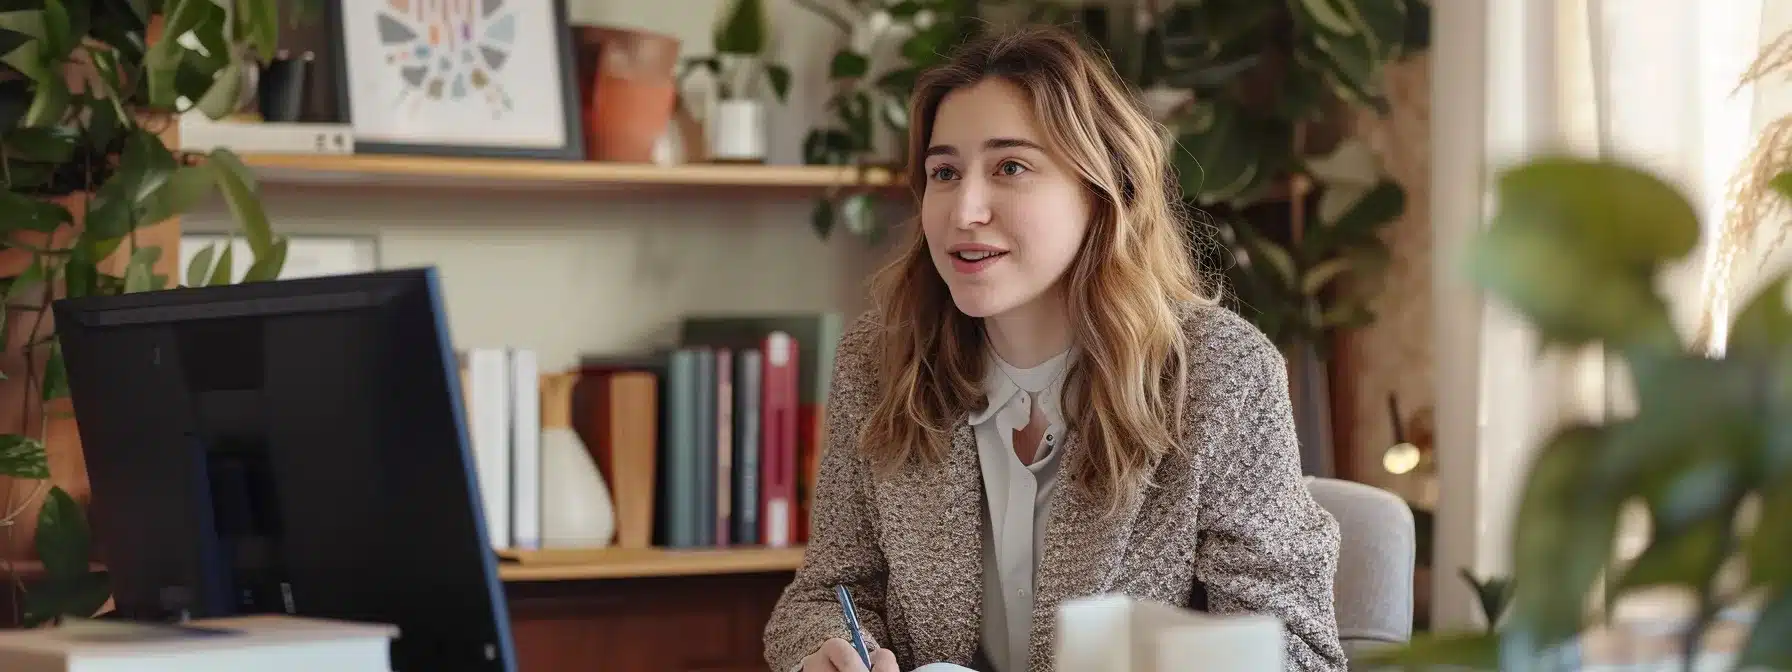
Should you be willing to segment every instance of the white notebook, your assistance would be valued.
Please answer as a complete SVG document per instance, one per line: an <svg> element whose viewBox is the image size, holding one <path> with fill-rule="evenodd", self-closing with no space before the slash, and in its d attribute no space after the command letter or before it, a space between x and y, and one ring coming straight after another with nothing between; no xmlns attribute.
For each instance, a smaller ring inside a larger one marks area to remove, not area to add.
<svg viewBox="0 0 1792 672"><path fill-rule="evenodd" d="M0 632L0 669L9 672L298 672L390 672L390 640L398 634L396 627L275 615L193 621L185 626L95 620L77 621L61 627Z"/></svg>
<svg viewBox="0 0 1792 672"><path fill-rule="evenodd" d="M1195 669L1205 672L1280 672L1285 669L1284 629L1279 619L1265 615L1214 615L1119 595L1110 595L1067 600L1058 610L1055 668L1061 672L1166 672Z"/></svg>

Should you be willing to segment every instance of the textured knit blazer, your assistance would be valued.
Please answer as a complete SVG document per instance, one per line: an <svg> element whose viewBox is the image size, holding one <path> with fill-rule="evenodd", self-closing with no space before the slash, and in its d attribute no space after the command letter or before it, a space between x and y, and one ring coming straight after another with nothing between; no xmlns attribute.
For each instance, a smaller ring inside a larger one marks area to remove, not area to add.
<svg viewBox="0 0 1792 672"><path fill-rule="evenodd" d="M1287 662L1292 670L1343 670L1346 664L1334 616L1333 585L1339 542L1337 522L1310 497L1303 483L1283 357L1257 328L1222 307L1190 307L1183 322L1191 346L1189 390L1184 418L1186 451L1174 451L1153 467L1154 486L1114 519L1081 488L1067 480L1054 492L1043 551L1038 560L1029 658L1033 672L1053 670L1057 607L1067 599L1112 592L1183 607L1204 590L1207 611L1268 613L1280 618L1285 626ZM970 665L979 650L982 588L981 537L985 503L973 430L962 416L955 425L949 454L940 464L907 466L892 477L873 479L857 438L875 403L878 364L876 320L868 314L857 319L839 343L827 413L826 446L821 462L805 561L779 600L763 636L767 661L774 672L787 672L831 637L849 638L833 588L847 585L870 645L890 648L904 671L935 661ZM1089 448L1073 429L1063 445L1065 460L1089 459Z"/></svg>

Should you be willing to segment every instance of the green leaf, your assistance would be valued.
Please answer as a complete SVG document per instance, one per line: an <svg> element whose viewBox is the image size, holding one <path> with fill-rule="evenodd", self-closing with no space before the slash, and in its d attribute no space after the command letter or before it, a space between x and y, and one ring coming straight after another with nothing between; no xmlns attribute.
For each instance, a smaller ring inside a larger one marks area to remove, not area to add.
<svg viewBox="0 0 1792 672"><path fill-rule="evenodd" d="M1301 9L1306 17L1316 26L1334 34L1342 36L1350 36L1358 33L1358 27L1334 4L1334 0L1298 0L1294 4ZM1341 0L1347 3L1351 0Z"/></svg>
<svg viewBox="0 0 1792 672"><path fill-rule="evenodd" d="M156 290L153 279L153 266L160 257L161 248L152 246L140 247L133 251L126 265L124 293L132 293Z"/></svg>
<svg viewBox="0 0 1792 672"><path fill-rule="evenodd" d="M188 212L215 189L217 185L216 173L205 165L195 166L182 166L173 171L161 188L146 202L141 221L152 223L158 223Z"/></svg>
<svg viewBox="0 0 1792 672"><path fill-rule="evenodd" d="M112 180L123 182L122 195L134 205L144 203L163 187L178 166L177 161L160 138L144 129L138 128L129 132L118 169Z"/></svg>
<svg viewBox="0 0 1792 672"><path fill-rule="evenodd" d="M1184 133L1180 137L1174 159L1185 194L1204 205L1225 202L1244 192L1256 179L1264 153L1260 146L1265 140L1257 134L1262 130L1245 118L1246 113L1230 105L1215 105L1211 125L1199 132Z"/></svg>
<svg viewBox="0 0 1792 672"><path fill-rule="evenodd" d="M1667 307L1653 289L1651 278L1644 273L1598 264L1566 243L1563 235L1533 227L1496 226L1480 235L1470 250L1470 272L1482 286L1519 311L1534 324L1546 341L1572 346L1598 340L1623 346L1678 344Z"/></svg>
<svg viewBox="0 0 1792 672"><path fill-rule="evenodd" d="M1594 263L1604 262L1647 269L1678 260L1694 251L1700 232L1696 211L1678 190L1653 175L1625 165L1574 158L1538 159L1500 175L1497 187L1498 212L1492 226L1546 230L1559 233L1558 240L1571 246L1575 255Z"/></svg>
<svg viewBox="0 0 1792 672"><path fill-rule="evenodd" d="M72 215L66 208L52 201L33 197L11 191L0 193L0 232L29 231L44 233L51 233L60 226L72 222Z"/></svg>
<svg viewBox="0 0 1792 672"><path fill-rule="evenodd" d="M247 36L259 59L265 62L273 58L276 53L279 31L279 17L278 0L237 0L237 11L248 29L239 32Z"/></svg>
<svg viewBox="0 0 1792 672"><path fill-rule="evenodd" d="M1783 273L1764 285L1761 290L1748 303L1733 323L1726 344L1727 350L1740 354L1774 355L1787 352L1788 347L1792 347L1792 312L1787 309L1786 295L1792 274Z"/></svg>
<svg viewBox="0 0 1792 672"><path fill-rule="evenodd" d="M1528 472L1513 531L1514 591L1506 627L1521 634L1521 641L1540 651L1554 646L1580 630L1586 596L1611 559L1617 522L1618 501L1601 497L1597 489L1588 487L1589 473L1605 451L1609 429L1575 425L1556 433L1539 451Z"/></svg>
<svg viewBox="0 0 1792 672"><path fill-rule="evenodd" d="M233 260L234 243L232 239L226 239L222 246L222 250L209 278L205 284L209 286L229 285L234 277Z"/></svg>
<svg viewBox="0 0 1792 672"><path fill-rule="evenodd" d="M9 54L20 47L32 41L32 38L28 35L11 29L0 28L0 55L4 55Z"/></svg>
<svg viewBox="0 0 1792 672"><path fill-rule="evenodd" d="M99 286L99 275L97 267L97 259L92 253L91 244L76 244L62 270L64 287L69 298L77 298L93 294Z"/></svg>
<svg viewBox="0 0 1792 672"><path fill-rule="evenodd" d="M1405 192L1398 184L1390 180L1382 180L1356 201L1335 221L1330 223L1334 239L1354 241L1363 237L1375 235L1382 226L1399 218L1405 211Z"/></svg>
<svg viewBox="0 0 1792 672"><path fill-rule="evenodd" d="M44 38L43 49L53 54L65 54L71 51L74 45L68 10L60 0L43 0L43 12Z"/></svg>
<svg viewBox="0 0 1792 672"><path fill-rule="evenodd" d="M834 204L829 198L822 198L817 200L811 215L811 224L818 237L824 240L828 238L835 224Z"/></svg>
<svg viewBox="0 0 1792 672"><path fill-rule="evenodd" d="M12 67L34 82L44 82L51 79L52 69L47 66L59 64L63 54L54 54L57 63L49 63L43 48L45 33L42 11L23 11L16 10L0 13L0 28L24 35L29 39L0 58L0 62ZM57 80L61 79L61 70L58 66L54 71Z"/></svg>
<svg viewBox="0 0 1792 672"><path fill-rule="evenodd" d="M875 88L895 98L899 99L905 104L911 95L919 75L919 70L911 66L890 70L879 76L874 84Z"/></svg>
<svg viewBox="0 0 1792 672"><path fill-rule="evenodd" d="M220 71L207 91L195 105L197 109L211 119L221 119L236 109L242 101L243 65L239 62L232 62Z"/></svg>
<svg viewBox="0 0 1792 672"><path fill-rule="evenodd" d="M1783 587L1770 596L1758 613L1747 642L1733 669L1745 669L1778 670L1792 669L1792 588Z"/></svg>
<svg viewBox="0 0 1792 672"><path fill-rule="evenodd" d="M851 50L841 50L835 54L831 62L829 70L831 79L851 79L865 76L869 70L869 59L864 55Z"/></svg>
<svg viewBox="0 0 1792 672"><path fill-rule="evenodd" d="M22 298L29 292L39 290L45 281L44 256L35 256L24 272L19 276L13 279L7 288L4 296L5 302L11 302Z"/></svg>
<svg viewBox="0 0 1792 672"><path fill-rule="evenodd" d="M46 402L69 396L68 380L65 362L59 339L51 343L50 352L46 362L41 385L41 398Z"/></svg>
<svg viewBox="0 0 1792 672"><path fill-rule="evenodd" d="M1792 586L1792 489L1780 487L1770 489L1762 494L1762 505L1756 528L1747 543L1745 550L1751 585L1763 586L1771 585Z"/></svg>
<svg viewBox="0 0 1792 672"><path fill-rule="evenodd" d="M1607 599L1614 601L1623 593L1636 589L1664 586L1688 587L1699 591L1716 572L1728 555L1729 520L1712 518L1684 530L1655 530L1651 544L1631 562L1615 583Z"/></svg>
<svg viewBox="0 0 1792 672"><path fill-rule="evenodd" d="M1774 191L1784 198L1792 199L1792 171L1785 171L1777 174L1770 181L1768 186Z"/></svg>
<svg viewBox="0 0 1792 672"><path fill-rule="evenodd" d="M206 285L206 280L212 268L214 257L217 253L218 245L213 243L198 251L189 262L186 272L185 279L186 287L200 287Z"/></svg>
<svg viewBox="0 0 1792 672"><path fill-rule="evenodd" d="M1495 634L1484 632L1449 632L1445 633L1427 633L1416 635L1409 643L1367 653L1361 663L1366 670L1387 667L1422 670L1456 667L1471 670L1491 670L1499 668L1500 640Z"/></svg>
<svg viewBox="0 0 1792 672"><path fill-rule="evenodd" d="M1300 285L1301 292L1307 296L1315 296L1335 279L1353 270L1354 264L1351 258L1340 257L1326 260L1312 267L1301 280Z"/></svg>
<svg viewBox="0 0 1792 672"><path fill-rule="evenodd" d="M159 109L173 109L178 97L176 78L182 59L182 52L186 50L177 39L163 39L150 46L144 57L144 76L149 106ZM162 8L165 19L163 34L174 38L193 31L205 17L207 7L217 7L212 0L166 0Z"/></svg>
<svg viewBox="0 0 1792 672"><path fill-rule="evenodd" d="M715 49L718 53L757 56L764 52L766 45L766 19L761 0L735 0L732 10L716 34L714 40Z"/></svg>
<svg viewBox="0 0 1792 672"><path fill-rule="evenodd" d="M0 476L29 479L49 479L49 467L44 445L35 438L14 434L0 435Z"/></svg>
<svg viewBox="0 0 1792 672"><path fill-rule="evenodd" d="M116 177L100 187L90 201L86 215L83 239L97 241L114 241L124 238L135 228L134 205L128 193L132 186L129 180ZM96 260L104 258L104 254L96 256Z"/></svg>
<svg viewBox="0 0 1792 672"><path fill-rule="evenodd" d="M278 237L272 244L268 254L264 256L257 256L245 273L244 282L255 282L275 280L283 267L288 247L288 241L283 237Z"/></svg>
<svg viewBox="0 0 1792 672"><path fill-rule="evenodd" d="M225 200L236 219L256 260L266 257L273 244L271 227L258 197L252 171L232 152L226 149L216 149L211 152L208 164L213 166Z"/></svg>
<svg viewBox="0 0 1792 672"><path fill-rule="evenodd" d="M109 575L106 571L94 571L69 579L55 579L39 582L29 588L24 597L22 621L25 627L32 628L47 624L62 616L85 618L94 616L112 596Z"/></svg>
<svg viewBox="0 0 1792 672"><path fill-rule="evenodd" d="M17 129L5 135L5 144L9 157L35 162L54 163L63 163L70 160L76 146L81 140L79 133L75 128L63 126L50 126L48 127L26 127Z"/></svg>
<svg viewBox="0 0 1792 672"><path fill-rule="evenodd" d="M792 80L791 71L785 66L776 64L766 64L766 74L774 95L780 103L787 102Z"/></svg>
<svg viewBox="0 0 1792 672"><path fill-rule="evenodd" d="M38 515L35 543L37 551L46 571L52 579L72 579L88 573L91 560L91 547L89 530L80 506L67 492L53 485L44 499Z"/></svg>
<svg viewBox="0 0 1792 672"><path fill-rule="evenodd" d="M27 110L22 123L28 127L43 127L61 124L67 112L70 101L70 93L64 80L58 76L38 81L34 98Z"/></svg>
<svg viewBox="0 0 1792 672"><path fill-rule="evenodd" d="M1485 622L1490 630L1496 629L1511 598L1513 584L1509 577L1489 577L1484 580L1477 579L1467 568L1461 568L1458 574L1473 588Z"/></svg>

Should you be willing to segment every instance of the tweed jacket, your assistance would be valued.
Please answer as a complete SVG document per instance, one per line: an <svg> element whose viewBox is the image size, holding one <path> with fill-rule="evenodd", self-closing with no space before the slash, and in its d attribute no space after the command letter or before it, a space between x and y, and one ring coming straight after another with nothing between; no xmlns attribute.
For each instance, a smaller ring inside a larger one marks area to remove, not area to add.
<svg viewBox="0 0 1792 672"><path fill-rule="evenodd" d="M1333 586L1339 541L1337 523L1307 492L1300 471L1284 359L1259 330L1223 307L1190 307L1183 322L1191 344L1189 396L1183 418L1187 445L1153 465L1153 486L1116 518L1103 518L1103 507L1082 489L1066 481L1053 494L1043 553L1037 565L1028 668L1037 672L1053 670L1055 610L1067 598L1113 593L1185 607L1200 586L1209 612L1266 612L1283 620L1290 669L1343 670L1346 664L1335 620ZM876 318L868 314L857 319L838 345L809 543L803 565L781 596L763 635L767 661L774 672L787 672L830 637L848 638L833 586L848 586L868 642L893 650L903 671L935 661L971 665L979 649L981 610L981 536L985 504L973 430L962 417L953 431L949 455L938 464L908 466L892 477L873 479L856 439L875 402L878 359ZM1090 453L1073 430L1064 439L1065 474Z"/></svg>

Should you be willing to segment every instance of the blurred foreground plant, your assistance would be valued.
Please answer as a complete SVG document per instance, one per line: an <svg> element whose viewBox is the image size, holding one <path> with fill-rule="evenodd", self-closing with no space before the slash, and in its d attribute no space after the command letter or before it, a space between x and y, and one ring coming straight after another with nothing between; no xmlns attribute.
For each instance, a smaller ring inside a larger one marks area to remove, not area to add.
<svg viewBox="0 0 1792 672"><path fill-rule="evenodd" d="M1417 641L1379 661L1415 668L1444 665L1508 669L1533 669L1583 632L1600 626L1617 600L1645 589L1680 587L1697 596L1697 610L1683 624L1683 652L1689 665L1705 632L1724 609L1758 600L1759 608L1736 668L1792 669L1792 314L1786 306L1787 276L1778 277L1748 303L1731 326L1726 352L1712 356L1683 343L1653 282L1664 268L1694 251L1701 231L1693 206L1676 190L1650 174L1616 163L1550 157L1505 172L1497 183L1499 210L1471 249L1471 268L1477 283L1528 319L1547 348L1600 347L1629 367L1638 407L1631 417L1562 427L1540 448L1528 475L1514 528L1510 606L1497 632L1448 633ZM1620 512L1634 505L1647 511L1651 535L1645 550L1630 562L1613 562ZM1792 173L1773 181L1783 197L1791 197Z"/></svg>

